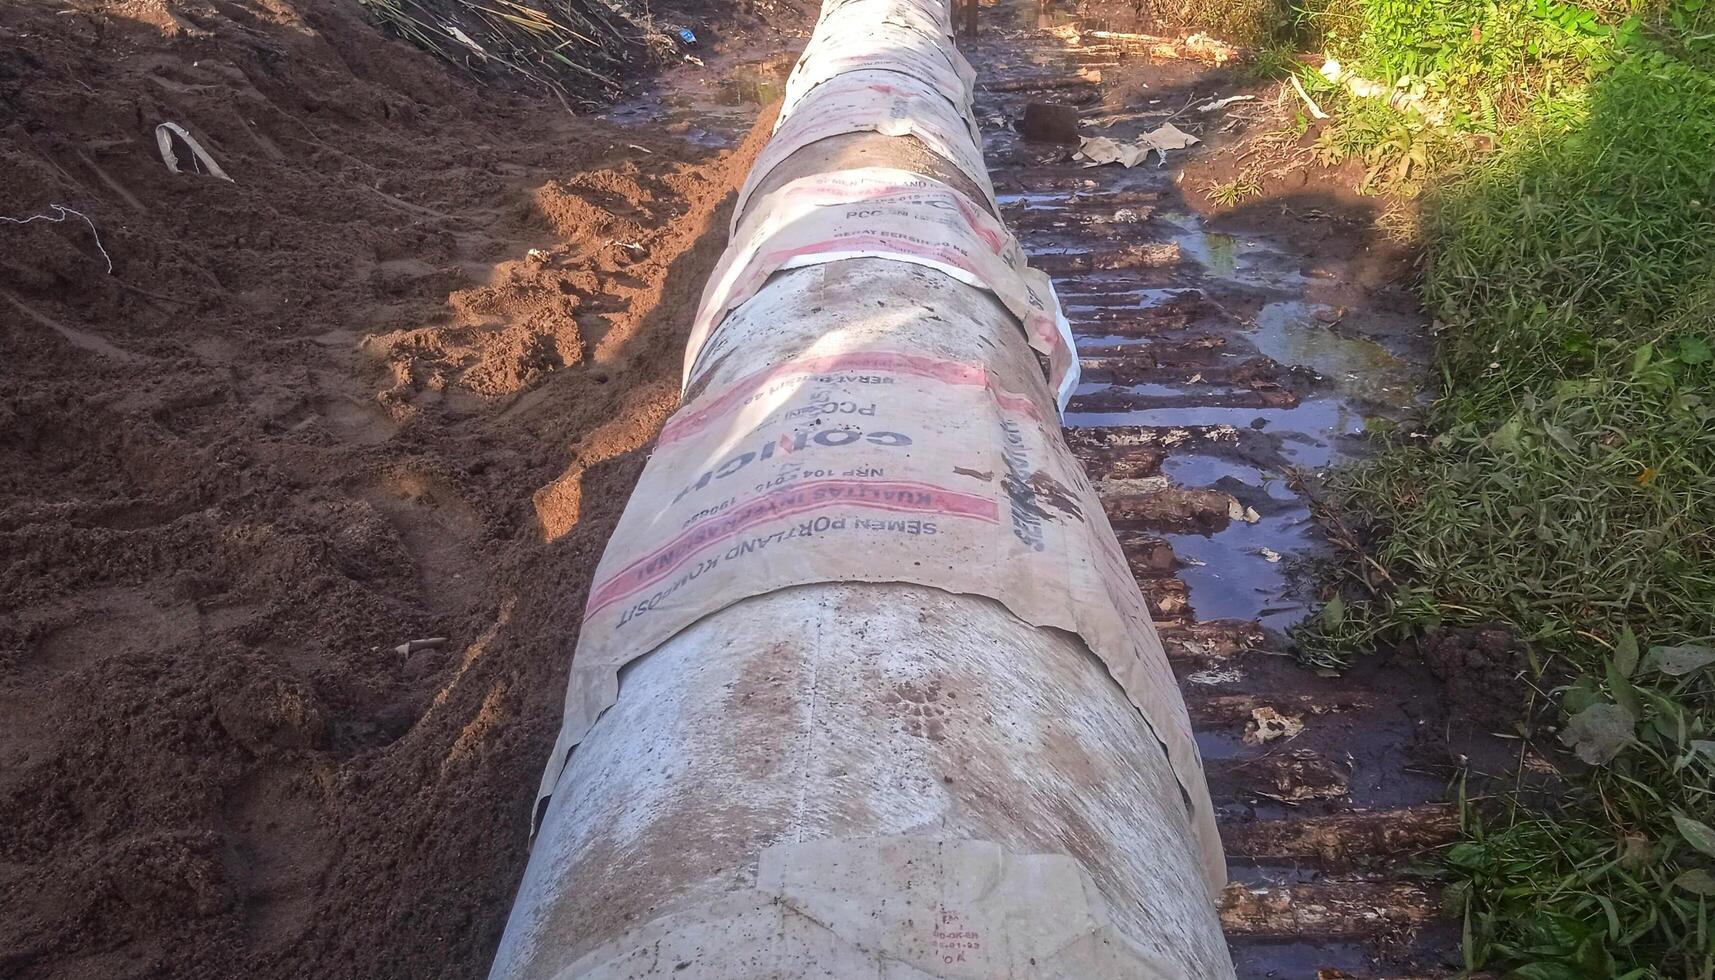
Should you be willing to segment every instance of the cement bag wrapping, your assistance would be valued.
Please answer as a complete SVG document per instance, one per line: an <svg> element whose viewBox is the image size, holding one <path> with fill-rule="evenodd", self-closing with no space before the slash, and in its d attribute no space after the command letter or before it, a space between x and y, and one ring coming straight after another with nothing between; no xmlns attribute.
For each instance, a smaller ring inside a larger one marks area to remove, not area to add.
<svg viewBox="0 0 1715 980"><path fill-rule="evenodd" d="M971 137L972 123L969 114L953 106L927 83L896 71L869 70L844 73L809 90L763 149L738 195L731 228L735 235L754 191L778 165L807 145L836 136L868 131L888 136L911 136L922 142L930 151L949 162L979 189L991 214L1000 211L979 146Z"/></svg>
<svg viewBox="0 0 1715 980"><path fill-rule="evenodd" d="M1023 250L1001 222L949 185L909 171L886 168L865 168L814 175L790 182L760 199L746 216L706 287L688 342L684 376L688 382L699 360L722 352L703 350L712 330L729 311L749 299L775 272L849 258L882 257L927 266L994 293L1020 322L1031 347L1046 358L1057 407L1063 411L1078 382L1078 365L1073 338L1047 275L1029 267Z"/></svg>
<svg viewBox="0 0 1715 980"><path fill-rule="evenodd" d="M861 261L822 264L780 280L729 316L709 346L729 332L742 337L743 362L763 367L709 391L693 375L689 400L669 422L596 571L573 664L562 731L540 791L546 798L572 749L618 696L618 670L696 621L744 599L803 584L841 582L905 583L995 599L1026 623L1073 632L1096 654L1162 743L1185 797L1212 891L1224 883L1224 863L1190 723L1151 619L1094 490L1065 444L1036 358L988 297L924 267L880 296L865 288ZM963 334L980 330L995 353L984 363L956 359L935 342L953 322ZM826 309L844 310L838 330L826 331Z"/></svg>
<svg viewBox="0 0 1715 980"><path fill-rule="evenodd" d="M1016 855L991 842L896 837L780 844L761 853L755 888L737 889L707 904L656 919L576 960L561 976L592 980L626 980L657 975L655 964L686 964L690 977L847 978L1021 978L1063 980L1187 980L1186 959L1134 941L1117 923L1107 899L1076 860L1063 854ZM1211 953L1199 978L1232 977Z"/></svg>
<svg viewBox="0 0 1715 980"><path fill-rule="evenodd" d="M951 18L951 6L939 0L830 0L819 8L815 29L819 30L824 25L857 9L864 9L870 17L892 17L898 14L913 17L914 21L932 25L935 31L946 40L949 47L953 46L954 30Z"/></svg>
<svg viewBox="0 0 1715 980"><path fill-rule="evenodd" d="M969 105L976 74L964 57L943 38L939 24L895 0L863 0L826 15L787 80L776 130L793 112L809 90L844 73L872 70L898 72L927 83L958 110ZM872 9L876 4L888 5L887 12L879 16ZM972 142L981 141L973 120Z"/></svg>

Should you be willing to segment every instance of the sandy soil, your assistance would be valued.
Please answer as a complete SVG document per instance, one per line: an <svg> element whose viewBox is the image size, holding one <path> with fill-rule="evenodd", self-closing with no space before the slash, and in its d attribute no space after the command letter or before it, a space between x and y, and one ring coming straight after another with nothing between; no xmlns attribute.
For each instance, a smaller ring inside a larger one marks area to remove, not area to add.
<svg viewBox="0 0 1715 980"><path fill-rule="evenodd" d="M724 237L725 214L758 140L717 152L659 126L624 127L568 116L552 99L480 90L402 43L382 40L348 0L25 0L0 6L0 213L22 219L63 204L89 217L0 225L0 971L8 977L474 977L484 973L524 860L529 804L552 735L588 579L660 422L676 405L682 331ZM168 174L154 148L155 125L182 123L233 179ZM402 655L396 645L433 636L446 643Z"/></svg>

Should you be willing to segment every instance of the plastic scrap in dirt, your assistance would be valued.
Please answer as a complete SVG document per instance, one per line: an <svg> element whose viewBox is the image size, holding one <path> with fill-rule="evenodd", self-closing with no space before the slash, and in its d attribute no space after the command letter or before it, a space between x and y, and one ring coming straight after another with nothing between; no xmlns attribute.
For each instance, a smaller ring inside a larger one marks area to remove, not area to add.
<svg viewBox="0 0 1715 980"><path fill-rule="evenodd" d="M96 248L106 262L107 273L111 275L114 270L113 260L103 245L98 231L92 219L82 212L58 203L48 205L54 214L42 213L21 218L0 214L0 222L21 225L26 225L38 221L44 221L57 224L65 221L71 216L75 216L83 220L91 232Z"/></svg>
<svg viewBox="0 0 1715 980"><path fill-rule="evenodd" d="M1383 98L1395 109L1414 112L1433 125L1442 125L1446 120L1446 114L1442 109L1426 102L1426 85L1410 76L1402 76L1394 86L1390 87L1379 82L1364 78L1344 68L1337 59L1328 58L1318 73L1330 84L1343 87L1358 98Z"/></svg>
<svg viewBox="0 0 1715 980"><path fill-rule="evenodd" d="M1252 709L1252 721L1247 726L1242 740L1248 745L1260 745L1279 739L1291 739L1302 733L1305 727L1301 716L1289 716L1280 714L1276 709L1268 705Z"/></svg>
<svg viewBox="0 0 1715 980"><path fill-rule="evenodd" d="M1236 499L1229 497L1228 506L1228 518L1235 521L1241 521L1247 524L1256 524L1260 522L1260 515L1253 507L1245 506Z"/></svg>
<svg viewBox="0 0 1715 980"><path fill-rule="evenodd" d="M1186 680L1191 684L1211 686L1238 682L1242 680L1244 676L1242 672L1236 668L1228 667L1217 667L1197 671L1187 675Z"/></svg>
<svg viewBox="0 0 1715 980"><path fill-rule="evenodd" d="M1147 159L1151 152L1159 156L1158 166L1165 163L1167 151L1187 148L1200 142L1199 137L1186 133L1169 123L1143 134L1137 140L1127 143L1107 137L1080 137L1080 148L1074 154L1074 159L1085 161L1085 167L1092 167L1116 162L1127 168L1133 167Z"/></svg>
<svg viewBox="0 0 1715 980"><path fill-rule="evenodd" d="M447 641L447 637L431 637L420 639L411 640L393 647L395 652L401 655L408 655L422 650L437 649L445 645Z"/></svg>
<svg viewBox="0 0 1715 980"><path fill-rule="evenodd" d="M1297 75L1293 75L1290 80L1291 87L1305 104L1314 119L1323 120L1329 118L1328 114L1319 106L1306 90Z"/></svg>
<svg viewBox="0 0 1715 980"><path fill-rule="evenodd" d="M232 178L218 165L195 138L181 125L173 122L164 122L157 126L155 132L157 145L164 163L172 174L182 174L178 146L182 145L189 153L192 165L197 173L205 173L232 183Z"/></svg>
<svg viewBox="0 0 1715 980"><path fill-rule="evenodd" d="M1210 100L1196 107L1195 111L1203 114L1214 112L1236 103L1256 100L1257 96L1246 94Z"/></svg>

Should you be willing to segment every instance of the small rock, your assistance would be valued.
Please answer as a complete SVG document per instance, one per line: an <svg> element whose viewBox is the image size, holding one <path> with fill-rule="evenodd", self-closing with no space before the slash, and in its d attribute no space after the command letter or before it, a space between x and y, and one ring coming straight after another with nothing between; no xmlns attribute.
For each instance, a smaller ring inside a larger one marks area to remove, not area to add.
<svg viewBox="0 0 1715 980"><path fill-rule="evenodd" d="M1077 144L1079 136L1079 114L1075 107L1056 103L1030 102L1026 106L1017 128L1019 132L1025 139L1034 141L1065 144Z"/></svg>

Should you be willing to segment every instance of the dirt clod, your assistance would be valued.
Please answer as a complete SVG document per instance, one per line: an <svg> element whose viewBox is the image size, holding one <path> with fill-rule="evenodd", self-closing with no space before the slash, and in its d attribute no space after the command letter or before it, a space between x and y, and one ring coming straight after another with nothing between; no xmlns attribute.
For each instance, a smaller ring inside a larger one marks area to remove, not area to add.
<svg viewBox="0 0 1715 980"><path fill-rule="evenodd" d="M1500 627L1457 628L1445 627L1431 631L1418 645L1424 661L1445 686L1447 703L1460 705L1460 711L1471 724L1492 731L1510 731L1526 713L1529 690L1527 657L1522 645L1509 631Z"/></svg>
<svg viewBox="0 0 1715 980"><path fill-rule="evenodd" d="M1018 123L1018 131L1026 140L1063 144L1074 144L1078 143L1080 119L1078 111L1075 106L1045 102L1031 102L1026 105Z"/></svg>

